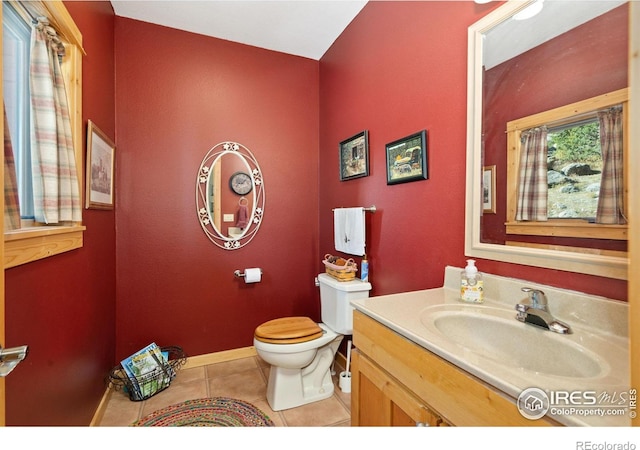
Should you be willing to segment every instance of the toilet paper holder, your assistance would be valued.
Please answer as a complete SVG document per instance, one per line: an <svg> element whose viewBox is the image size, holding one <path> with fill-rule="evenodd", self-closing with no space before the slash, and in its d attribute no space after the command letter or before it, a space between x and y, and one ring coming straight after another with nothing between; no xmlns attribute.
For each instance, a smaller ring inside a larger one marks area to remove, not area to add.
<svg viewBox="0 0 640 450"><path fill-rule="evenodd" d="M246 274L245 273L240 271L241 270L235 270L234 273L235 276L241 278L246 276ZM260 270L260 274L262 275L262 270Z"/></svg>

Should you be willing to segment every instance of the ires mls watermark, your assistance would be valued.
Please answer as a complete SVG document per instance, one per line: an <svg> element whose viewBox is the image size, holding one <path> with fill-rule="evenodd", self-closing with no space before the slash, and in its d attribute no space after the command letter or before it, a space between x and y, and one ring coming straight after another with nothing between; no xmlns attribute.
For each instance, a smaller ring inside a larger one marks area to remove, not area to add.
<svg viewBox="0 0 640 450"><path fill-rule="evenodd" d="M522 416L531 420L537 420L549 413L553 415L603 416L620 416L627 415L632 419L636 417L637 397L637 389L631 389L619 392L600 392L588 390L565 391L561 390L547 391L537 388L529 388L522 391L517 400L517 407Z"/></svg>

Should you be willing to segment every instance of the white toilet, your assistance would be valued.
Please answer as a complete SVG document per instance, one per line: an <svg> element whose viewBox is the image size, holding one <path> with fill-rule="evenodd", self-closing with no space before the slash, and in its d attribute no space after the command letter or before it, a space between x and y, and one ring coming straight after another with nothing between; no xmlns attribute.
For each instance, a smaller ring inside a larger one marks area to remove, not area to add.
<svg viewBox="0 0 640 450"><path fill-rule="evenodd" d="M308 317L289 317L271 320L257 327L254 334L254 345L259 356L271 366L267 389L267 399L271 408L276 411L292 408L331 397L334 391L330 370L336 353L344 335L353 334L353 308L350 304L350 300L368 298L371 284L357 279L350 281L339 281L326 274L319 274L318 279L320 288L321 314L322 323L317 324Z"/></svg>

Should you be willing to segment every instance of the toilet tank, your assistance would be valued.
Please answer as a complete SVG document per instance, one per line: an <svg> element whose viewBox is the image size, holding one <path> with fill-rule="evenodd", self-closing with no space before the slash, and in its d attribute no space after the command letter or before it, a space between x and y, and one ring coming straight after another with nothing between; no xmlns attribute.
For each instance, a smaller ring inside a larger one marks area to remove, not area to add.
<svg viewBox="0 0 640 450"><path fill-rule="evenodd" d="M320 288L321 314L321 321L336 333L348 335L352 334L353 330L353 312L354 308L350 305L350 301L369 297L369 292L371 289L371 284L357 279L350 281L339 281L325 273L317 275Z"/></svg>

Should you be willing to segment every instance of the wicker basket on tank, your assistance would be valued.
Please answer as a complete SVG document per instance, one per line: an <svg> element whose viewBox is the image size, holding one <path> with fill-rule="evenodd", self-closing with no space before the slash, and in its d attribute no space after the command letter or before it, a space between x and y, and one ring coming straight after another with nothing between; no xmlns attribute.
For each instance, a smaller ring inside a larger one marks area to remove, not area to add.
<svg viewBox="0 0 640 450"><path fill-rule="evenodd" d="M346 260L342 258L326 254L323 261L326 273L339 281L349 281L354 280L358 269L356 263L351 259Z"/></svg>

